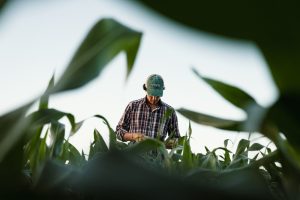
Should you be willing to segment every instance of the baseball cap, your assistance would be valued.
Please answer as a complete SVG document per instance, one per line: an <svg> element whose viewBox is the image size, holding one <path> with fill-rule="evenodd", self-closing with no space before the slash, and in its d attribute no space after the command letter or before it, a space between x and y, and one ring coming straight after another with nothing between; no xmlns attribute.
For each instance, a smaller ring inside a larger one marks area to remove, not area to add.
<svg viewBox="0 0 300 200"><path fill-rule="evenodd" d="M163 96L163 90L165 89L164 84L164 82L161 76L157 74L153 74L149 76L146 81L147 94L150 96L159 96L159 97Z"/></svg>

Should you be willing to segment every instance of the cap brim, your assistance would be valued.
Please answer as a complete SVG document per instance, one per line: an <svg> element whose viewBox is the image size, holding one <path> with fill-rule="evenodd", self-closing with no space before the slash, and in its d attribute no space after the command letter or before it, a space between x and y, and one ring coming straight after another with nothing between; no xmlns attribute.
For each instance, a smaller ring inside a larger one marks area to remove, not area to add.
<svg viewBox="0 0 300 200"><path fill-rule="evenodd" d="M147 94L150 96L157 96L162 97L163 95L163 90L159 89L149 89L148 87L147 92Z"/></svg>

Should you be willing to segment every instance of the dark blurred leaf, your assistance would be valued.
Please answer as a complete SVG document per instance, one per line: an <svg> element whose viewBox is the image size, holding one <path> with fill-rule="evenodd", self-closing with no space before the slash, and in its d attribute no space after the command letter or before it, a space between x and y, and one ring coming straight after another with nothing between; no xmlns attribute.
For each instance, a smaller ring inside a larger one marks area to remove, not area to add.
<svg viewBox="0 0 300 200"><path fill-rule="evenodd" d="M190 139L192 134L192 130L190 121L189 121L188 134L187 133L188 139Z"/></svg>
<svg viewBox="0 0 300 200"><path fill-rule="evenodd" d="M206 153L209 153L210 151L207 147L206 145L205 147Z"/></svg>
<svg viewBox="0 0 300 200"><path fill-rule="evenodd" d="M208 84L217 92L228 101L234 105L244 110L250 104L257 104L253 97L252 97L248 94L242 90L234 86L224 83L220 81L214 80L200 75L195 68L192 68L193 72L201 79L203 80Z"/></svg>
<svg viewBox="0 0 300 200"><path fill-rule="evenodd" d="M50 129L52 141L52 150L51 148L52 153L52 157L55 158L59 157L62 153L63 147L64 138L65 134L65 126L62 124L56 121L52 121L51 124L51 129Z"/></svg>
<svg viewBox="0 0 300 200"><path fill-rule="evenodd" d="M192 169L193 165L193 157L190 144L190 137L188 137L189 133L188 133L185 138L184 142L183 143L183 148L182 161L184 169L187 170Z"/></svg>
<svg viewBox="0 0 300 200"><path fill-rule="evenodd" d="M94 140L92 144L90 146L90 150L88 160L92 159L95 154L98 153L104 153L108 152L108 148L103 138L99 132L95 129L94 132Z"/></svg>
<svg viewBox="0 0 300 200"><path fill-rule="evenodd" d="M232 192L233 194L238 195L240 194L249 199L263 198L263 196L267 199L276 199L272 194L270 190L269 191L269 186L266 182L265 180L258 171L259 170L247 169L243 169L241 170L236 170L228 172L222 173L218 180L218 184L220 184L224 189L226 191ZM255 198L257 194L261 194ZM253 196L253 194L256 194L256 195Z"/></svg>
<svg viewBox="0 0 300 200"><path fill-rule="evenodd" d="M42 194L49 198L50 197L57 197L55 198L61 197L59 198L65 197L62 195L67 195L66 191L67 192L72 184L73 184L79 175L79 172L65 165L53 160L49 160L44 166L39 176L35 185L34 192L35 190L37 194Z"/></svg>
<svg viewBox="0 0 300 200"><path fill-rule="evenodd" d="M0 0L0 12L1 10L5 5L7 2L7 0Z"/></svg>
<svg viewBox="0 0 300 200"><path fill-rule="evenodd" d="M251 132L255 131L260 132L263 121L267 110L258 104L257 103L254 99L254 98L242 90L234 86L224 83L223 82L204 77L199 74L196 69L192 68L193 72L200 78L210 85L212 87L223 97L231 103L240 108L244 110L247 114L247 120L246 120L239 125L239 129L243 131L251 131Z"/></svg>
<svg viewBox="0 0 300 200"><path fill-rule="evenodd" d="M299 1L285 1L275 2L270 0L264 1L255 0L247 2L233 1L220 2L208 1L190 1L184 4L180 2L172 2L172 7L168 1L160 2L148 0L139 1L170 18L189 26L196 28L200 30L235 38L250 40L255 42L262 51L266 58L276 83L282 93L294 91L299 94L300 90L300 82L297 75L300 74L300 59L299 55L300 49L300 27L296 25L300 19L299 6Z"/></svg>
<svg viewBox="0 0 300 200"><path fill-rule="evenodd" d="M111 127L107 119L104 117L100 115L95 115L93 116L99 118L103 120L105 125L106 125L109 131L109 148L112 149L117 148L117 142L116 133L114 131Z"/></svg>
<svg viewBox="0 0 300 200"><path fill-rule="evenodd" d="M203 156L201 160L202 160L201 167L202 168L213 170L219 170L220 168L220 164L218 159L214 152L209 152L204 156Z"/></svg>
<svg viewBox="0 0 300 200"><path fill-rule="evenodd" d="M235 159L239 157L239 155L240 155L244 152L249 148L250 141L248 140L242 139L240 140L235 153L234 158Z"/></svg>
<svg viewBox="0 0 300 200"><path fill-rule="evenodd" d="M107 152L108 150L108 148L103 138L99 132L95 129L94 132L94 136L95 148L99 150L101 152Z"/></svg>
<svg viewBox="0 0 300 200"><path fill-rule="evenodd" d="M256 143L252 144L249 148L249 151L258 151L265 147L265 146L262 145L258 143Z"/></svg>
<svg viewBox="0 0 300 200"><path fill-rule="evenodd" d="M46 135L42 140L41 136L44 124L40 124L39 126L38 124L35 133L29 135L33 135L25 146L24 158L25 164L28 162L30 163L30 167L33 172L35 172L38 166L46 159L47 149L46 141L49 129L47 131ZM39 106L38 110L48 109L49 97L47 93L47 91L51 89L54 85L54 75L53 75L49 82L46 90L42 96L40 97ZM29 118L26 119L30 119L30 116Z"/></svg>
<svg viewBox="0 0 300 200"><path fill-rule="evenodd" d="M229 151L224 151L224 164L226 168L231 162L231 160L230 156Z"/></svg>
<svg viewBox="0 0 300 200"><path fill-rule="evenodd" d="M39 168L39 167L43 165L43 164L49 156L50 151L46 143L46 141L49 131L49 129L48 129L44 137L45 138L40 138L40 135L38 135L37 141L35 140L31 140L29 144L30 150L31 150L27 156L25 154L25 159L29 159L30 165L31 171L32 169L33 176L35 176L35 174Z"/></svg>
<svg viewBox="0 0 300 200"><path fill-rule="evenodd" d="M84 122L84 120L79 122L78 122L74 124L74 126L71 130L69 137L73 136L82 126Z"/></svg>
<svg viewBox="0 0 300 200"><path fill-rule="evenodd" d="M277 86L280 91L280 94L289 96L292 98L299 98L300 94L300 83L299 79L297 75L300 74L300 59L299 55L300 49L300 36L293 32L288 33L285 31L288 34L292 34L295 36L290 37L286 35L282 35L280 39L287 40L285 44L281 44L274 41L272 45L266 44L262 41L259 45L266 59L274 80ZM291 24L292 22L290 21L285 24ZM292 27L298 27L297 25ZM300 117L298 114L298 120Z"/></svg>
<svg viewBox="0 0 300 200"><path fill-rule="evenodd" d="M249 105L245 107L245 111L247 112L247 118L242 125L242 130L246 131L247 132L262 132L263 129L265 124L264 123L266 120L266 113L268 112L268 108L265 108L255 103L250 103Z"/></svg>
<svg viewBox="0 0 300 200"><path fill-rule="evenodd" d="M258 152L251 160L250 158L250 164L256 161L257 158L259 154Z"/></svg>
<svg viewBox="0 0 300 200"><path fill-rule="evenodd" d="M81 166L84 164L85 164L85 159L83 159L83 158L78 150L70 143L66 140L64 144L64 153L66 153L69 155L63 160L68 160L69 162L68 164L72 166L80 167Z"/></svg>
<svg viewBox="0 0 300 200"><path fill-rule="evenodd" d="M32 113L28 116L28 118L31 122L31 125L32 127L42 125L49 123L53 121L57 121L63 117L66 116L68 119L71 125L72 129L75 127L75 121L74 116L70 113L63 112L55 109L43 109Z"/></svg>
<svg viewBox="0 0 300 200"><path fill-rule="evenodd" d="M136 154L140 154L149 152L163 146L164 144L158 140L157 139L153 139L149 138L149 139L144 140L140 142L134 144L125 149L125 151L131 153Z"/></svg>
<svg viewBox="0 0 300 200"><path fill-rule="evenodd" d="M298 173L300 172L300 151L294 148L288 141L284 139L280 136L278 136L277 141L277 145L279 150L282 154L284 159L292 166L293 166L293 168L297 170L297 174Z"/></svg>
<svg viewBox="0 0 300 200"><path fill-rule="evenodd" d="M269 0L265 1L254 0L247 2L232 1L222 2L213 2L207 1L203 2L195 1L190 1L184 5L180 2L173 2L171 7L169 1L162 2L147 0L141 0L144 4L161 13L170 18L189 26L202 30L224 35L237 38L264 41L272 41L278 39L278 43L282 44L283 41L285 41L297 38L296 36L300 34L299 27L293 26L300 17L300 14L296 11L300 4L296 1L287 1L279 3L275 3ZM277 13L281 13L280 17ZM294 33L288 33L286 32L296 32ZM291 38L286 36L294 36Z"/></svg>
<svg viewBox="0 0 300 200"><path fill-rule="evenodd" d="M32 102L31 102L10 112L5 114L0 117L0 131L1 129L0 138L0 163L6 154L13 146L13 145L17 143L19 139L23 137L26 132L27 127L28 129L29 122L28 120L24 120L25 115L30 106L34 103Z"/></svg>
<svg viewBox="0 0 300 200"><path fill-rule="evenodd" d="M283 133L291 145L298 149L300 152L300 137L299 133L300 129L300 122L299 124L300 116L300 108L299 104L300 100L300 96L296 96L296 95L291 94L289 95L281 95L281 96L277 101L270 109L267 116L270 121L279 129L279 131Z"/></svg>
<svg viewBox="0 0 300 200"><path fill-rule="evenodd" d="M48 91L50 91L54 86L54 75L53 75L49 82L48 86L45 92L40 99L39 108L39 110L43 109L47 109L48 108L49 96Z"/></svg>
<svg viewBox="0 0 300 200"><path fill-rule="evenodd" d="M224 119L196 112L182 108L176 110L178 112L187 118L197 123L204 125L212 126L218 128L228 130L234 130L239 131L242 129L240 128L243 121L237 121Z"/></svg>
<svg viewBox="0 0 300 200"><path fill-rule="evenodd" d="M131 71L138 51L138 50L142 34L123 25L112 19L106 18L108 19L103 19L96 23L90 31L87 36L78 49L66 70L55 86L51 93L69 90L83 86L98 76L109 62L120 52L125 51L127 58L127 78Z"/></svg>

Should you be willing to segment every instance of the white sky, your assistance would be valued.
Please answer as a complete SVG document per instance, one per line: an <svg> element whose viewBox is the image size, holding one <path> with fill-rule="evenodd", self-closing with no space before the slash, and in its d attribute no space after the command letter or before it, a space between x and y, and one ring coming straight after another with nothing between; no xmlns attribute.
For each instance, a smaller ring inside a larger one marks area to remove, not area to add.
<svg viewBox="0 0 300 200"><path fill-rule="evenodd" d="M209 114L232 119L240 119L246 117L243 112L225 101L208 86L196 77L190 69L192 65L203 75L230 83L243 89L253 96L261 105L266 106L272 104L277 96L277 91L271 78L264 59L254 43L246 41L238 41L188 29L166 19L159 17L137 5L123 0L62 0L23 0L21 1L11 1L0 16L0 114L3 114L41 94L46 87L53 73L58 77L63 71L82 40L95 22L103 17L111 17L130 27L143 32L143 38L134 69L125 85L125 76L126 62L124 54L120 54L109 64L100 77L81 89L53 96L50 100L50 106L63 111L73 113L77 121L85 119L93 115L98 114L105 116L114 129L129 101L144 97L143 84L148 75L155 73L162 75L165 81L166 89L162 100L177 109L182 107ZM204 152L204 146L211 148L222 146L224 139L230 139L236 141L241 137L248 137L244 134L218 130L213 128L192 123L193 134L192 149L197 152ZM78 133L69 140L80 149L87 151L91 142L94 128L98 129L107 140L107 131L102 122L97 119L89 119ZM186 133L189 121L178 113L179 125L182 136ZM260 136L254 134L254 139Z"/></svg>

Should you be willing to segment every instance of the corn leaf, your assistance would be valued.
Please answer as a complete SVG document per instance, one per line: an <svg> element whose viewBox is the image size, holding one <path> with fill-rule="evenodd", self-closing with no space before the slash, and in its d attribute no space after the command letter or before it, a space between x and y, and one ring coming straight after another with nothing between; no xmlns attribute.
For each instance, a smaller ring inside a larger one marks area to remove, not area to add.
<svg viewBox="0 0 300 200"><path fill-rule="evenodd" d="M140 154L149 152L165 145L160 141L156 139L153 139L149 138L142 141L136 143L132 145L125 149L125 153L126 152L134 154Z"/></svg>
<svg viewBox="0 0 300 200"><path fill-rule="evenodd" d="M208 84L217 92L224 98L231 103L236 106L240 108L245 110L246 107L250 104L257 104L253 97L252 97L248 94L242 90L234 86L224 83L223 82L201 76L198 71L194 68L192 68L192 70L199 78L203 80Z"/></svg>
<svg viewBox="0 0 300 200"><path fill-rule="evenodd" d="M177 109L177 110L180 114L196 123L204 125L211 126L222 129L227 130L241 131L241 126L243 121L241 121L229 120L211 116L209 115L204 114L189 110L184 108L179 108L181 109Z"/></svg>
<svg viewBox="0 0 300 200"><path fill-rule="evenodd" d="M119 53L123 51L126 53L127 59L127 77L128 77L133 67L134 61L136 57L141 38L141 33L133 30L125 26L110 18L106 18L101 20L95 24L86 37L75 54L67 68L53 89L48 93L52 93L69 90L78 88L86 84L101 74L106 65Z"/></svg>
<svg viewBox="0 0 300 200"><path fill-rule="evenodd" d="M52 150L52 156L53 158L57 158L57 157L61 156L63 148L63 145L65 133L65 126L62 124L56 121L52 121L51 123L51 127L50 131L52 140L52 147L51 152Z"/></svg>
<svg viewBox="0 0 300 200"><path fill-rule="evenodd" d="M249 148L248 151L258 151L264 148L265 146L262 145L258 143L256 143L252 144Z"/></svg>

